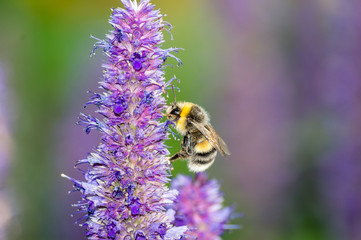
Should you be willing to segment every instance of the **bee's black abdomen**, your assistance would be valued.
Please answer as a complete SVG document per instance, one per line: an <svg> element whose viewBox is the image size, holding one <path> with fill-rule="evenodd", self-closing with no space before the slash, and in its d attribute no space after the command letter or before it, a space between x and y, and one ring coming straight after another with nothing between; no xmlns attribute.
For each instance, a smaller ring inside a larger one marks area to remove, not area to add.
<svg viewBox="0 0 361 240"><path fill-rule="evenodd" d="M216 150L215 149L207 153L198 153L193 156L193 161L199 164L207 164L215 159L217 154Z"/></svg>
<svg viewBox="0 0 361 240"><path fill-rule="evenodd" d="M213 147L210 151L202 153L196 153L192 156L190 158L188 164L189 169L194 172L200 172L204 171L210 167L213 163L216 157L217 153L216 149L214 148Z"/></svg>
<svg viewBox="0 0 361 240"><path fill-rule="evenodd" d="M201 159L206 159L212 157L214 155L216 155L216 149L214 148L213 147L210 151L206 152L202 152L202 153L200 152L196 153L196 157L200 158Z"/></svg>

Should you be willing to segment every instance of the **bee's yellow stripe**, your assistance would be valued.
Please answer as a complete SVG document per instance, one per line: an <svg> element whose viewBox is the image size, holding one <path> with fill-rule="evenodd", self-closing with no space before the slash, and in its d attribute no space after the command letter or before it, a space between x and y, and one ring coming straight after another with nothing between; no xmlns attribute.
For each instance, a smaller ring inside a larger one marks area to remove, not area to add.
<svg viewBox="0 0 361 240"><path fill-rule="evenodd" d="M187 125L186 119L192 108L193 104L189 103L185 103L181 111L179 120L177 121L176 126L177 130L184 133L186 132L186 123Z"/></svg>
<svg viewBox="0 0 361 240"><path fill-rule="evenodd" d="M209 142L209 141L205 139L201 142L195 145L195 151L201 153L205 153L210 151L214 148L213 147Z"/></svg>
<svg viewBox="0 0 361 240"><path fill-rule="evenodd" d="M194 104L189 103L185 103L180 114L181 119L182 118L186 118L189 113L190 112L193 105Z"/></svg>

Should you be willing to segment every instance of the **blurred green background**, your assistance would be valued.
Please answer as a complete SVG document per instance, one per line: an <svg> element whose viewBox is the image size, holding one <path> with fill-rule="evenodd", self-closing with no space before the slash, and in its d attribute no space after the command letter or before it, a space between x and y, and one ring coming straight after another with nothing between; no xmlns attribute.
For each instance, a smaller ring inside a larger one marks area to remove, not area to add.
<svg viewBox="0 0 361 240"><path fill-rule="evenodd" d="M236 204L236 211L244 214L243 218L235 220L244 228L225 234L223 240L324 240L361 240L361 164L360 160L361 106L361 30L360 1L324 0L222 0L175 1L155 0L152 2L166 15L165 20L174 25L172 42L167 32L164 47L179 47L185 49L176 55L185 63L181 68L166 68L167 80L176 75L181 81L177 99L195 102L209 111L214 127L230 146L232 156L228 159L219 158L209 171L210 177L220 179L226 205ZM87 90L97 91L97 83L101 77L103 57L100 50L93 58L89 57L94 41L89 34L102 38L111 27L107 22L111 7L121 7L121 1L65 0L60 2L41 0L1 0L0 5L0 224L0 239L85 239L83 230L73 224L77 217L69 217L75 211L70 206L80 198L78 194L66 195L72 185L60 177L61 172L81 178L80 174L73 166L74 162L85 157L99 141L99 135L92 133L88 137L76 123L79 112L92 113L94 108L82 109L88 98ZM181 172L189 174L184 161L174 163L174 174ZM180 145L171 140L173 153Z"/></svg>

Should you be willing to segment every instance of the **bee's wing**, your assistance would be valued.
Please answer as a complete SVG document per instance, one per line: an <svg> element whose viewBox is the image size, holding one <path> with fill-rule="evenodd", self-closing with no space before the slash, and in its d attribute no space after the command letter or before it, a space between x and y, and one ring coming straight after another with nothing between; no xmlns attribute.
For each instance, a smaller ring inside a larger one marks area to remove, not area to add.
<svg viewBox="0 0 361 240"><path fill-rule="evenodd" d="M230 152L228 147L224 141L216 132L211 125L203 125L195 121L191 121L191 122L202 134L209 142L213 147L217 149L225 158L227 156L225 155L230 155Z"/></svg>
<svg viewBox="0 0 361 240"><path fill-rule="evenodd" d="M226 157L226 155L230 155L230 151L228 147L222 138L218 135L218 142L220 146L221 151L222 150L221 152L224 157Z"/></svg>

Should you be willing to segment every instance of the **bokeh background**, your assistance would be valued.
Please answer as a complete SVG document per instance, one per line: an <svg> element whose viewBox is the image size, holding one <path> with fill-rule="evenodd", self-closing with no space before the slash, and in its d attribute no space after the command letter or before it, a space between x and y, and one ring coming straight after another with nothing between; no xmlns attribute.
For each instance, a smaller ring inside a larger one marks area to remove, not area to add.
<svg viewBox="0 0 361 240"><path fill-rule="evenodd" d="M243 225L242 229L224 235L223 240L361 240L361 44L361 2L357 0L221 0L185 0L179 1L153 0L173 26L173 42L167 33L165 47L180 47L185 49L177 55L185 64L180 68L167 68L167 79L175 75L181 80L176 99L195 102L205 107L211 115L213 125L229 145L232 155L226 160L220 157L209 171L210 177L220 180L226 204L236 204L236 211L245 215L234 222ZM100 50L93 58L89 57L94 41L89 34L102 38L111 27L107 22L111 7L122 6L119 0L70 0L54 1L44 0L0 0L0 239L46 240L85 239L83 230L74 224L76 217L69 216L75 211L69 206L80 198L78 194L67 194L72 184L59 176L63 172L74 177L82 175L73 167L74 161L85 157L100 140L96 132L86 135L76 123L79 112L92 113L92 108L82 109L88 97L87 90L97 91L97 83L101 76L103 57ZM180 172L189 174L184 161L174 163L174 175ZM171 140L173 153L180 145Z"/></svg>

